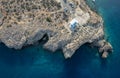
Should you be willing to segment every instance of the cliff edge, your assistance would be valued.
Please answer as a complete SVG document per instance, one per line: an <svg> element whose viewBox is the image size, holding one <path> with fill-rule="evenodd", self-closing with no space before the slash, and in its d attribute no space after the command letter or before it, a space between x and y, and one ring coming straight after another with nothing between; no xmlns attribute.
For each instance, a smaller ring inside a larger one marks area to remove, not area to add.
<svg viewBox="0 0 120 78"><path fill-rule="evenodd" d="M103 21L101 17L96 13L91 10L86 3L85 0L0 0L0 41L10 48L19 49L20 49L24 46L30 45L35 43L42 39L46 36L48 37L48 41L42 46L47 49L54 52L59 49L62 49L64 54L65 58L70 58L80 46L86 43L90 43L91 45L96 46L99 50L99 51L103 58L106 58L111 50L112 52L112 47L109 42L106 41L104 37L104 32Z"/></svg>

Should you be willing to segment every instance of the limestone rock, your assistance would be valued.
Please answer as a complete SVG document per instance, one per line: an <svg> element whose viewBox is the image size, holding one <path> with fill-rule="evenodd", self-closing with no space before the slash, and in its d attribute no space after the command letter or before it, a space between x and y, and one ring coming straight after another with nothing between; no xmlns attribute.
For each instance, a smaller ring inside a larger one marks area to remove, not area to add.
<svg viewBox="0 0 120 78"><path fill-rule="evenodd" d="M14 0L0 0L0 15L3 15L1 16L0 17L0 41L10 48L19 49L20 49L24 46L30 45L33 44L39 40L41 40L46 34L48 37L48 41L44 44L44 48L45 48L54 52L59 49L62 49L64 54L65 58L70 58L80 46L86 44L84 43L89 43L93 45L98 47L99 50L102 54L103 52L102 57L105 58L107 57L109 53L107 52L112 51L112 46L104 39L103 22L102 18L96 13L92 11L86 3L85 0L69 0L65 3L61 0ZM78 22L77 26L74 29L74 31L71 30L70 25L70 21L74 20L73 19L77 20ZM73 2L72 6L69 5L70 2ZM67 8L67 13L66 11Z"/></svg>

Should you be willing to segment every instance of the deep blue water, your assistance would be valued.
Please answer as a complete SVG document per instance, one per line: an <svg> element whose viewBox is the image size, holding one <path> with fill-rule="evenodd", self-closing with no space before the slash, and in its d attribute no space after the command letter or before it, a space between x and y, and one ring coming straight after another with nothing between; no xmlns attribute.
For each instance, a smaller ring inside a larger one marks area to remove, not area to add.
<svg viewBox="0 0 120 78"><path fill-rule="evenodd" d="M113 54L106 60L101 59L96 53L97 53L97 49L93 48L88 47L90 46L84 45L78 50L77 51L71 59L69 59L65 60L60 50L55 53L52 53L48 51L43 49L41 45L37 45L28 47L18 51L12 49L8 49L5 45L1 44L0 45L0 78L120 78L120 34L120 1L118 0L96 0L96 7L102 17L103 17L104 21L106 36L106 37L110 42L113 46L114 50Z"/></svg>

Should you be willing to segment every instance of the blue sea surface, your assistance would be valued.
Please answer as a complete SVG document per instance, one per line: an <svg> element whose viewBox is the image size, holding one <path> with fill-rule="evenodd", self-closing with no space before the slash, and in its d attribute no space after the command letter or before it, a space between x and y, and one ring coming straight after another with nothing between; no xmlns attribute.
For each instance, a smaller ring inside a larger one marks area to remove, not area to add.
<svg viewBox="0 0 120 78"><path fill-rule="evenodd" d="M96 0L95 3L95 7L103 18L105 27L104 28L106 39L113 45L114 51L109 57L109 58L105 60L101 59L97 53L97 49L96 48L92 48L89 46L88 45L84 45L78 49L71 59L67 59L65 60L61 51L57 51L56 53L52 53L44 49L43 49L42 45L37 45L31 46L24 48L21 50L15 50L7 48L4 44L0 44L0 78L120 78L120 1L118 0ZM91 0L87 0L90 2L91 2Z"/></svg>

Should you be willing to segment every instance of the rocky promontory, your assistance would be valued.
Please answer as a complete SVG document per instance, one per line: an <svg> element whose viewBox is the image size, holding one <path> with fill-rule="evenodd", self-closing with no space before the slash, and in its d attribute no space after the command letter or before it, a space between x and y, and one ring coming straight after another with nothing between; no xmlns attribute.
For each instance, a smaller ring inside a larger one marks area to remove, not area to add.
<svg viewBox="0 0 120 78"><path fill-rule="evenodd" d="M42 39L44 38L42 37L48 37L48 41L42 46L47 49L54 52L59 49L62 49L65 58L70 58L75 52L79 47L87 43L96 47L100 50L99 51L103 58L106 58L111 50L112 52L112 47L109 42L106 41L104 37L104 30L103 21L101 17L96 12L92 11L86 3L85 0L0 0L0 42L3 43L10 48L19 49L23 48L22 47L30 45L35 43Z"/></svg>

